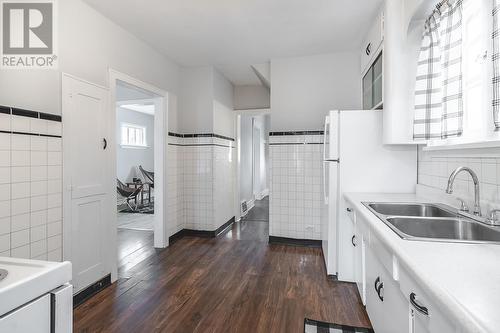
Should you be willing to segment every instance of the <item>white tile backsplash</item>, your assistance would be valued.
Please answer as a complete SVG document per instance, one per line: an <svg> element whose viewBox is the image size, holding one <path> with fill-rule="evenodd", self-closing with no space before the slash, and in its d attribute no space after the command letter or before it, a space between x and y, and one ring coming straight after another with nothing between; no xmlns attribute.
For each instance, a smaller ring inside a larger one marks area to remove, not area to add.
<svg viewBox="0 0 500 333"><path fill-rule="evenodd" d="M0 133L0 256L9 256L23 258L34 258L42 260L62 260L62 139L58 137L46 137L39 134L61 135L61 123L37 118L0 114L0 130L21 132L26 134L18 134Z"/></svg>
<svg viewBox="0 0 500 333"><path fill-rule="evenodd" d="M480 191L483 214L493 207L500 207L500 151L486 154L470 154L460 151L449 152L429 151L424 151L419 147L418 170L418 183L445 191L450 174L458 167L462 166L466 166L472 169L478 176L480 183ZM466 200L469 208L473 208L474 186L470 174L463 172L458 175L453 186L454 191L454 195Z"/></svg>

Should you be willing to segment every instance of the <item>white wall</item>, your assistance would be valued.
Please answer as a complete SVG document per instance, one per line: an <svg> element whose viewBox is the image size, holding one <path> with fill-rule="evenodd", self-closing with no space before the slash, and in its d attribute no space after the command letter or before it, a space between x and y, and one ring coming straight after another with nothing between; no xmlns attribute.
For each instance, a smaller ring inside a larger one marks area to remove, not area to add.
<svg viewBox="0 0 500 333"><path fill-rule="evenodd" d="M233 90L233 86L227 79L211 66L200 67L184 68L181 71L180 87L181 85L181 96L178 102L180 115L178 119L179 129L180 133L214 133L234 138Z"/></svg>
<svg viewBox="0 0 500 333"><path fill-rule="evenodd" d="M324 117L329 110L336 109L361 109L361 84L359 58L358 53L337 53L303 57L271 59L271 111L272 115L271 124L272 131L306 130L317 130L322 129Z"/></svg>
<svg viewBox="0 0 500 333"><path fill-rule="evenodd" d="M233 110L234 101L233 100L233 84L228 80L214 68L213 73L213 132L217 134L233 138L235 137L234 118L235 116Z"/></svg>
<svg viewBox="0 0 500 333"><path fill-rule="evenodd" d="M59 15L56 16L59 20L59 70L16 70L2 71L0 78L0 96L1 104L57 114L61 113L60 77L62 72L66 72L97 84L107 86L108 76L108 68L112 68L154 85L175 95L178 91L179 66L102 15L80 0L58 1ZM169 104L169 111L175 119L175 104Z"/></svg>
<svg viewBox="0 0 500 333"><path fill-rule="evenodd" d="M242 86L234 86L234 110L259 109L263 109L270 108L270 94L269 90L265 87L260 85L246 85Z"/></svg>
<svg viewBox="0 0 500 333"><path fill-rule="evenodd" d="M243 115L241 116L240 143L240 200L248 202L253 199L253 174L252 176L253 168L253 143L252 139L253 133L253 117Z"/></svg>
<svg viewBox="0 0 500 333"><path fill-rule="evenodd" d="M134 177L144 178L137 167L141 164L145 170L154 170L154 116L121 108L117 108L116 129L117 139L116 137L117 147L117 178L124 182L131 182ZM139 148L121 147L121 123L127 123L146 127L146 137L148 148Z"/></svg>
<svg viewBox="0 0 500 333"><path fill-rule="evenodd" d="M194 68L185 68L181 69L181 76L180 83L181 91L180 98L178 102L180 116L178 120L180 133L213 133L213 69L210 67L196 67Z"/></svg>

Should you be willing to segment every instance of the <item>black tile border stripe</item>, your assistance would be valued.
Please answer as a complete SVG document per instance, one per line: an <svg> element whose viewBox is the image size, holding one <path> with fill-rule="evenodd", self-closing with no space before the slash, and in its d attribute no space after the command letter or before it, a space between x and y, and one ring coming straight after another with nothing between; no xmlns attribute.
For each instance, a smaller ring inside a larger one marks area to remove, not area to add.
<svg viewBox="0 0 500 333"><path fill-rule="evenodd" d="M13 116L19 116L32 118L52 121L61 122L62 122L62 117L59 115L52 114L17 108L10 107L4 106L0 106L0 113L5 114L10 114Z"/></svg>
<svg viewBox="0 0 500 333"><path fill-rule="evenodd" d="M75 308L82 304L96 294L111 285L111 275L109 274L87 287L73 296L73 308Z"/></svg>
<svg viewBox="0 0 500 333"><path fill-rule="evenodd" d="M307 135L323 135L325 131L319 130L316 131L281 131L271 132L270 131L269 136L288 136Z"/></svg>
<svg viewBox="0 0 500 333"><path fill-rule="evenodd" d="M43 134L35 133L20 132L12 131L6 131L0 130L0 133L16 135L21 135L36 136L45 137L58 138L62 138L62 136L58 135Z"/></svg>
<svg viewBox="0 0 500 333"><path fill-rule="evenodd" d="M176 233L169 237L169 243L170 245L176 241L184 237L189 236L193 237L210 238L216 238L227 230L233 225L235 221L235 217L234 216L217 229L213 231L198 230L188 229L182 229Z"/></svg>
<svg viewBox="0 0 500 333"><path fill-rule="evenodd" d="M234 148L236 147L226 145L214 144L183 144L169 143L167 144L173 146L190 147L194 147L209 146L213 146L229 148Z"/></svg>
<svg viewBox="0 0 500 333"><path fill-rule="evenodd" d="M317 248L322 248L322 240L300 239L290 238L273 236L269 236L269 244L289 245L296 246L310 247Z"/></svg>
<svg viewBox="0 0 500 333"><path fill-rule="evenodd" d="M168 132L168 135L171 136L182 138L188 138L207 137L213 137L227 140L231 141L235 141L235 139L233 138L228 137L213 133L208 133L188 134L181 134L172 132Z"/></svg>
<svg viewBox="0 0 500 333"><path fill-rule="evenodd" d="M309 142L300 142L296 143L269 143L269 146L276 146L293 145L323 145L323 143L321 142L317 143Z"/></svg>

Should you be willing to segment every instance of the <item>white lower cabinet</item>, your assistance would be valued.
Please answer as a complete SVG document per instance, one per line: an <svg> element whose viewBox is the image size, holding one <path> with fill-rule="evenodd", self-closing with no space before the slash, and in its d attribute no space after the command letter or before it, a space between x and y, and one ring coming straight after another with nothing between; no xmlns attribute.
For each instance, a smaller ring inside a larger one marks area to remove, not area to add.
<svg viewBox="0 0 500 333"><path fill-rule="evenodd" d="M0 318L0 332L19 333L29 332L38 333L51 333L51 310L50 295L47 294L1 317Z"/></svg>
<svg viewBox="0 0 500 333"><path fill-rule="evenodd" d="M426 295L426 294L411 277L411 275L404 269L400 269L400 288L402 293L408 301L410 305L409 311L410 315L410 333L431 333L435 332L444 333L448 333L457 332L456 327L452 324L435 304L431 298Z"/></svg>
<svg viewBox="0 0 500 333"><path fill-rule="evenodd" d="M388 333L401 333L408 332L409 327L408 302L401 292L397 282L393 280L391 276L375 256L373 252L368 245L365 249L366 261L366 308L375 332Z"/></svg>
<svg viewBox="0 0 500 333"><path fill-rule="evenodd" d="M345 216L344 232L344 245L341 249L342 257L350 264L339 267L348 268L346 272L339 271L339 278L346 276L352 277L352 281L356 283L360 294L374 329L378 333L451 333L460 331L442 312L436 305L435 301L427 295L418 283L413 279L413 275L397 260L397 254L392 253L379 238L372 234L369 226L359 214L354 214L355 218L349 218ZM350 246L346 246L349 240Z"/></svg>

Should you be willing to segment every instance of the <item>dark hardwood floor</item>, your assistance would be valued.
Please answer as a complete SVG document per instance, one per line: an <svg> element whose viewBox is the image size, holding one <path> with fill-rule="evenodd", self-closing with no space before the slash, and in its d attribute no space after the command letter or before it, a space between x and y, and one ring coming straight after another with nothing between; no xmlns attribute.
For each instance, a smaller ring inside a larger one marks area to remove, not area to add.
<svg viewBox="0 0 500 333"><path fill-rule="evenodd" d="M215 239L187 237L178 240L167 249L153 251L140 262L123 269L119 280L84 303L74 310L74 332L288 332L303 332L304 318L349 325L370 327L370 323L354 284L336 282L326 277L321 249L267 244L268 224L266 220L250 220L248 215L242 222L235 224L231 230Z"/></svg>

